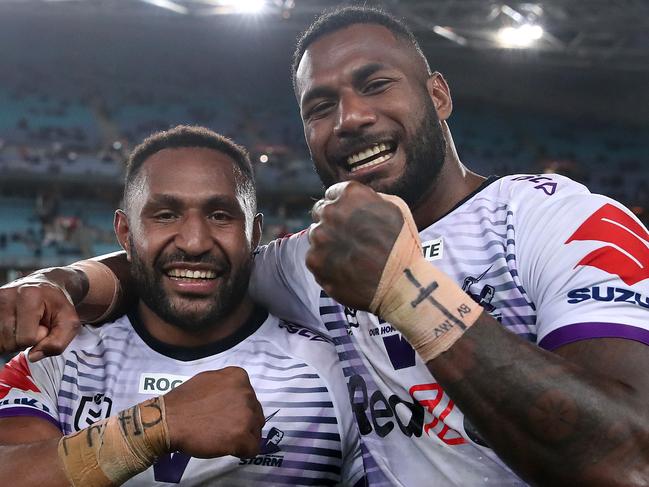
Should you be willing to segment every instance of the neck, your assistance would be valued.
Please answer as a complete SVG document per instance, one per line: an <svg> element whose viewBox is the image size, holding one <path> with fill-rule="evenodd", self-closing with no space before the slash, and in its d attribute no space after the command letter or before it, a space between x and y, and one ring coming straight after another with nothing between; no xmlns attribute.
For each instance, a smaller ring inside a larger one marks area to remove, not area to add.
<svg viewBox="0 0 649 487"><path fill-rule="evenodd" d="M231 336L242 328L251 316L255 305L247 294L229 315L214 323L199 330L187 330L171 324L161 319L157 314L141 301L138 302L138 312L142 324L149 334L159 341L172 346L185 347L195 347L217 342Z"/></svg>
<svg viewBox="0 0 649 487"><path fill-rule="evenodd" d="M444 163L437 177L422 200L411 211L415 222L420 231L431 225L451 210L461 201L473 192L483 183L486 178L470 171L462 164L457 153L452 136L446 122L441 122L447 149Z"/></svg>

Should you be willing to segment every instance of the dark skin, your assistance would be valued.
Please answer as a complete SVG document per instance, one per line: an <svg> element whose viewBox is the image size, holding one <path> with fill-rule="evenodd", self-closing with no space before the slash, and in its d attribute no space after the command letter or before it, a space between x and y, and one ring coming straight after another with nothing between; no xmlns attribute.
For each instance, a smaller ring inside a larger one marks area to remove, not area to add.
<svg viewBox="0 0 649 487"><path fill-rule="evenodd" d="M255 215L239 194L234 169L235 162L226 155L212 149L191 148L161 150L147 159L140 170L138 188L127 200L127 209L116 213L115 232L131 261L136 253L149 270L159 258L181 252L190 260L170 259L160 280L165 298L174 303L179 315L187 321L193 313L208 314L216 296L224 287L232 273L239 272L250 261L252 250L257 246L261 232L261 215ZM179 451L198 458L214 458L227 455L254 456L258 451L265 416L244 369L237 367L201 372L164 395L169 446L168 452ZM38 485L57 486L69 485L57 448L63 432L48 421L39 417L17 417L0 418L0 478L12 479L13 485L28 486ZM170 345L190 347L216 341L235 333L245 324L253 309L251 299L246 294L234 296L230 310L197 330L170 324L142 301L138 301L138 310L144 327L159 340ZM189 281L169 276L170 269L216 271L214 278ZM72 316L69 303L64 299L41 305L54 317ZM40 283L47 292L61 293L50 284ZM54 327L66 328L63 317ZM39 287L35 284L27 294L31 297ZM34 459L38 459L38 468L34 468ZM122 430L123 435L137 434ZM83 288L82 282L77 282L79 290Z"/></svg>
<svg viewBox="0 0 649 487"><path fill-rule="evenodd" d="M298 68L297 94L311 155L320 171L328 171L337 181L356 180L334 201L318 209L320 223L311 233L312 247L306 262L326 292L343 304L367 310L403 219L397 207L382 200L371 188L383 190L400 177L407 163L402 149L421 114L422 96L428 96L436 111L446 142L447 151L442 169L418 203L410 208L420 230L435 222L480 185L484 178L468 171L459 160L446 121L453 111L449 88L440 73L429 74L416 52L379 25L354 25L323 37L309 47ZM649 485L649 419L645 410L649 400L649 353L645 344L621 339L585 340L563 346L553 352L541 350L509 332L485 312L451 349L428 363L428 369L498 455L526 481L540 485L624 485ZM388 162L354 174L333 161L338 148L357 136L389 132L395 135L400 147ZM68 275L83 290L82 276ZM314 118L312 108L321 104L320 111ZM379 64L382 69L364 69Z"/></svg>
<svg viewBox="0 0 649 487"><path fill-rule="evenodd" d="M536 485L649 485L649 419L645 409L649 399L649 349L642 343L620 339L592 339L565 345L551 353L534 346L506 330L487 313L482 313L477 322L448 352L427 363L428 369L498 455L523 478ZM406 163L400 150L390 160L361 172L349 172L329 157L350 138L393 130L400 135L399 143L407 138L422 102L413 86L423 83L437 113L446 139L447 151L444 166L419 203L410 209L420 231L433 223L479 186L484 179L466 170L458 158L446 121L453 111L448 85L438 73L422 77L425 67L415 51L379 25L355 25L319 38L308 48L298 67L296 95L300 104L306 137L315 165L336 175L337 181L352 180L345 189L329 190L325 204L317 204L315 212L320 223L310 231L311 247L307 255L307 265L326 292L341 303L368 311L384 265L403 222L399 210L362 183L383 191L403 172ZM379 62L382 68L362 78L357 75Z"/></svg>

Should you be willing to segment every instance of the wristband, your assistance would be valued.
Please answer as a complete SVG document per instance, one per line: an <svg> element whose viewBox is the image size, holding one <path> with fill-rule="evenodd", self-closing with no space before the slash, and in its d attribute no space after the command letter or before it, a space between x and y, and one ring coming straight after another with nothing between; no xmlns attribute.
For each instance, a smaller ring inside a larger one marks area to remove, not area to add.
<svg viewBox="0 0 649 487"><path fill-rule="evenodd" d="M169 450L170 443L163 397L157 397L143 402L75 433L62 437L58 444L58 453L67 476L73 487L109 487L123 484L127 480L151 466L157 458Z"/></svg>
<svg viewBox="0 0 649 487"><path fill-rule="evenodd" d="M100 323L110 316L116 307L121 297L121 286L119 281L110 268L101 262L94 260L83 260L72 264L68 267L84 272L88 279L89 285L88 291L86 295L77 305L97 309L97 315L83 321L90 324Z"/></svg>
<svg viewBox="0 0 649 487"><path fill-rule="evenodd" d="M399 197L381 194L383 198L398 206L404 216L404 223L384 267L379 284L370 305L370 311L387 321L401 332L425 362L432 360L451 347L475 322L484 309L472 300L451 278L424 259L417 229L407 206Z"/></svg>

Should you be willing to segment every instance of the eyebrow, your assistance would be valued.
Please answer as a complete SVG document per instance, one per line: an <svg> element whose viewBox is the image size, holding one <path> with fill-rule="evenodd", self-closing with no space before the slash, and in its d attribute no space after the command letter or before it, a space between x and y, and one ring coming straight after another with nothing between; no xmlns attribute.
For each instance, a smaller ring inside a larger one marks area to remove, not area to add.
<svg viewBox="0 0 649 487"><path fill-rule="evenodd" d="M386 68L384 64L377 62L373 62L355 69L352 73L352 79L354 84L359 83L376 72ZM306 93L302 98L301 105L303 106L314 99L321 98L326 98L335 96L336 92L333 88L326 86L317 86Z"/></svg>
<svg viewBox="0 0 649 487"><path fill-rule="evenodd" d="M210 209L217 208L221 208L235 212L241 212L241 210L237 198L217 195L209 198L201 202L201 207ZM159 195L154 195L144 204L144 209L149 209L157 207L166 207L175 209L179 209L186 206L183 200L172 195L166 194L157 194Z"/></svg>

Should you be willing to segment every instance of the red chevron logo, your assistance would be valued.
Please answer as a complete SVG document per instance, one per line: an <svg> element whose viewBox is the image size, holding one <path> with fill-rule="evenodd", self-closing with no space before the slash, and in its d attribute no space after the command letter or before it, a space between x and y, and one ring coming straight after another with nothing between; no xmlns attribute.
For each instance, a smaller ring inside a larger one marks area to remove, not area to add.
<svg viewBox="0 0 649 487"><path fill-rule="evenodd" d="M645 228L622 210L608 202L587 219L573 234L565 243L567 244L573 241L598 241L610 244L604 246L589 253L576 264L575 268L580 265L595 267L608 273L619 276L627 285L632 285L645 279L649 278L649 234Z"/></svg>
<svg viewBox="0 0 649 487"><path fill-rule="evenodd" d="M21 353L8 362L0 372L0 399L2 399L14 388L25 391L41 392L33 381L24 353Z"/></svg>

